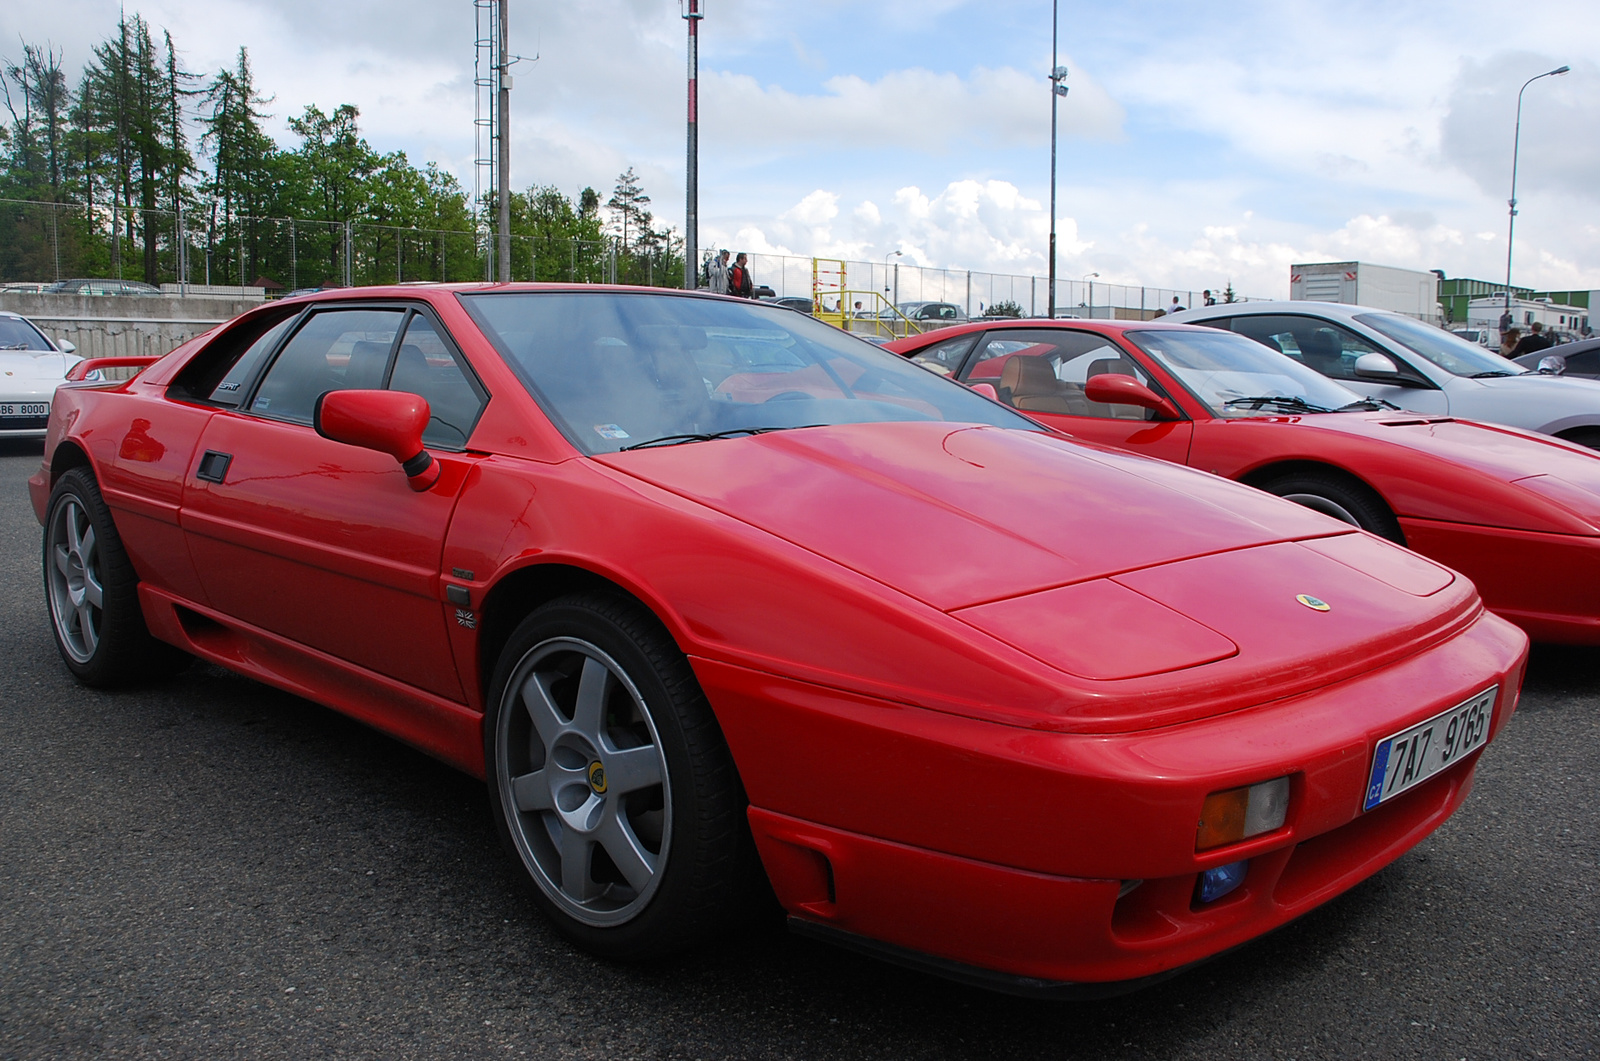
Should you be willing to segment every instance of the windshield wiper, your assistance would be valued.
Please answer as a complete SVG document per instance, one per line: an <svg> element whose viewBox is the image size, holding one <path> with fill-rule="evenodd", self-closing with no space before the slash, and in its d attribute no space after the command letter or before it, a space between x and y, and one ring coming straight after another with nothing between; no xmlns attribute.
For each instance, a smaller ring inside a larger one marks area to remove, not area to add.
<svg viewBox="0 0 1600 1061"><path fill-rule="evenodd" d="M5 345L0 345L0 350L15 351L32 349L26 341L20 343Z"/></svg>
<svg viewBox="0 0 1600 1061"><path fill-rule="evenodd" d="M1396 410L1401 407L1382 399L1371 397L1366 397L1337 408L1334 412L1352 411L1364 407L1375 410L1387 409Z"/></svg>
<svg viewBox="0 0 1600 1061"><path fill-rule="evenodd" d="M1332 410L1312 404L1299 397L1283 396L1254 396L1232 399L1224 402L1222 407L1226 408L1238 405L1248 405L1254 409L1259 409L1266 405L1274 405L1304 412L1317 413L1331 412Z"/></svg>
<svg viewBox="0 0 1600 1061"><path fill-rule="evenodd" d="M1485 378L1507 377L1519 374L1511 371L1503 370L1489 370L1473 374L1470 378L1478 379Z"/></svg>
<svg viewBox="0 0 1600 1061"><path fill-rule="evenodd" d="M666 435L622 447L617 452L622 452L647 448L713 440L740 436L755 435L776 431L813 427L828 426L821 424L804 424L804 425L739 428L710 433L690 433Z"/></svg>

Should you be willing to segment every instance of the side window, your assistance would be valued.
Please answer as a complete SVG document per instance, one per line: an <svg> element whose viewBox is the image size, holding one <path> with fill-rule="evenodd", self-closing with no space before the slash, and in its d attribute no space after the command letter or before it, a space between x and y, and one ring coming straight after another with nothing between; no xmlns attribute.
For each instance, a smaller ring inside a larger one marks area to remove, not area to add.
<svg viewBox="0 0 1600 1061"><path fill-rule="evenodd" d="M250 410L279 419L310 424L317 397L331 390L382 388L388 365L389 355L404 312L398 309L336 309L315 314L297 331L272 364L250 404Z"/></svg>
<svg viewBox="0 0 1600 1061"><path fill-rule="evenodd" d="M991 333L964 377L968 381L984 380L995 383L1000 400L1022 411L1098 418L1144 420L1155 417L1153 411L1126 405L1112 405L1090 401L1084 393L1084 383L1093 376L1109 373L1128 375L1157 390L1150 377L1109 339L1096 333L1065 330L1013 330Z"/></svg>
<svg viewBox="0 0 1600 1061"><path fill-rule="evenodd" d="M1340 326L1318 318L1290 315L1263 315L1235 317L1232 330L1289 356L1327 377L1342 380L1355 380L1354 362L1361 354L1380 351L1362 338Z"/></svg>
<svg viewBox="0 0 1600 1061"><path fill-rule="evenodd" d="M1600 374L1600 350L1588 350L1566 357L1567 373L1589 376ZM1559 348L1541 353L1548 354L1559 353Z"/></svg>
<svg viewBox="0 0 1600 1061"><path fill-rule="evenodd" d="M428 401L432 416L422 439L430 448L463 449L485 401L453 355L429 318L417 314L412 316L398 350L388 389L419 394Z"/></svg>
<svg viewBox="0 0 1600 1061"><path fill-rule="evenodd" d="M211 402L230 407L238 407L250 379L263 360L274 348L295 319L292 315L270 328L246 348L216 386L204 397Z"/></svg>
<svg viewBox="0 0 1600 1061"><path fill-rule="evenodd" d="M968 334L934 344L919 351L910 357L911 361L938 374L949 376L956 373L975 340L976 336Z"/></svg>

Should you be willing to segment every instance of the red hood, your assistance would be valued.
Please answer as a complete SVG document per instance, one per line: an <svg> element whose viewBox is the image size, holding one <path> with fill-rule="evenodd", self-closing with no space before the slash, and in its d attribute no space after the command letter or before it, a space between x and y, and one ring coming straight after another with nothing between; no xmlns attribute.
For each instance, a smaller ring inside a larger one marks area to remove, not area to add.
<svg viewBox="0 0 1600 1061"><path fill-rule="evenodd" d="M1049 434L912 421L813 428L604 456L603 463L755 526L946 611L1175 561L1264 544L1348 532L1347 526L1288 502L1190 469L1070 442Z"/></svg>

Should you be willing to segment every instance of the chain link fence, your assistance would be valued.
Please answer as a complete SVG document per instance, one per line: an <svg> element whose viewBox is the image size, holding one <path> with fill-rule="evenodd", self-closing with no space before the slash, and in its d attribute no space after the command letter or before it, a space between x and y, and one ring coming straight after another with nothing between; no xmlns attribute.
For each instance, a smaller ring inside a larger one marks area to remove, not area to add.
<svg viewBox="0 0 1600 1061"><path fill-rule="evenodd" d="M133 209L116 204L47 203L0 199L0 283L37 283L76 278L130 279L156 284L267 286L270 294L302 288L482 279L492 247L488 230L448 230L369 223L259 217ZM1044 316L1048 305L1048 280L1037 276L915 266L893 259L885 261L845 261L843 282L832 286L882 294L872 313L889 303L936 301L956 304L973 318L996 306L1028 316ZM623 282L651 286L679 286L681 276L619 255L616 240L589 241L512 235L511 280L589 283ZM1057 315L1144 320L1176 305L1196 306L1199 291L1100 283L1089 278L1056 280ZM757 253L750 255L753 281L783 296L812 297L815 262L810 258Z"/></svg>

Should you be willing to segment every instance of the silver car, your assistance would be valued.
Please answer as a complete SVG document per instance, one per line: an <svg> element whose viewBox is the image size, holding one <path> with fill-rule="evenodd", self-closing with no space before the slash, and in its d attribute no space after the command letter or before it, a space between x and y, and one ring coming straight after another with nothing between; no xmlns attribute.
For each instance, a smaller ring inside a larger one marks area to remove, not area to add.
<svg viewBox="0 0 1600 1061"><path fill-rule="evenodd" d="M1287 354L1366 397L1378 398L1414 412L1503 424L1558 437L1600 450L1600 382L1536 373L1432 325L1399 314L1350 305L1312 301L1231 303L1193 309L1164 318L1174 323L1200 324L1231 330Z"/></svg>
<svg viewBox="0 0 1600 1061"><path fill-rule="evenodd" d="M56 343L26 319L14 313L0 311L0 439L18 437L44 437L49 410L57 386L62 382L67 371L83 359L72 354L73 346L70 342Z"/></svg>

